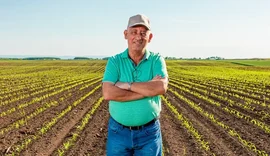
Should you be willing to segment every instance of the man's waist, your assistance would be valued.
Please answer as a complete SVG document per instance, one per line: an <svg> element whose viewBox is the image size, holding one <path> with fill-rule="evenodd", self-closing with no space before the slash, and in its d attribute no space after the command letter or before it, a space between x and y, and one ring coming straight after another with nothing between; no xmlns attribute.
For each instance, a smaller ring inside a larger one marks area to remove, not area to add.
<svg viewBox="0 0 270 156"><path fill-rule="evenodd" d="M125 128L132 130L139 130L143 128L144 127L149 126L153 124L158 120L159 120L159 116L157 117L156 117L150 121L145 124L138 126L126 126L120 123L116 121L114 122L117 122L117 123ZM114 120L113 117L112 119Z"/></svg>
<svg viewBox="0 0 270 156"><path fill-rule="evenodd" d="M109 112L110 114L115 120L123 125L128 126L139 126L144 124L152 120L155 116L159 116L161 109L161 105L158 101L154 100L157 98L153 97L149 97L145 98L133 101L124 102L110 101L109 106Z"/></svg>

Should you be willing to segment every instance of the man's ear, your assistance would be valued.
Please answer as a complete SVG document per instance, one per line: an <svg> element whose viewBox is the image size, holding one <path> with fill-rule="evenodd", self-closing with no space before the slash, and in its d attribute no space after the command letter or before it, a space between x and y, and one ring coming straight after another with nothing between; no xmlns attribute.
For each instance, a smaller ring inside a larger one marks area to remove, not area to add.
<svg viewBox="0 0 270 156"><path fill-rule="evenodd" d="M153 34L151 33L150 32L149 37L148 43L150 43L152 38L153 38Z"/></svg>
<svg viewBox="0 0 270 156"><path fill-rule="evenodd" d="M127 39L127 30L124 30L124 38Z"/></svg>

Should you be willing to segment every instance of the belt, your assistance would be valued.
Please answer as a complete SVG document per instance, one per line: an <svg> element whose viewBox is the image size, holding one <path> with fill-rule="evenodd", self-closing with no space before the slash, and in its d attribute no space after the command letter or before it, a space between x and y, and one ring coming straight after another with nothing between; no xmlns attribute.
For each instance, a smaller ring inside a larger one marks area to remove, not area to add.
<svg viewBox="0 0 270 156"><path fill-rule="evenodd" d="M156 121L160 118L158 117L155 118L147 123L143 125L139 126L126 126L119 123L121 125L125 128L132 130L139 130L146 126L148 126L154 123L156 122L154 121Z"/></svg>

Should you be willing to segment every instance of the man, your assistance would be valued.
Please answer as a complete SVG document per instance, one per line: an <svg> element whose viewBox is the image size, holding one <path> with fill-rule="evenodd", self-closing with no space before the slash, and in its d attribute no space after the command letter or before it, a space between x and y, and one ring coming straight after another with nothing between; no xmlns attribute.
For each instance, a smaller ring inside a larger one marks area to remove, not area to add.
<svg viewBox="0 0 270 156"><path fill-rule="evenodd" d="M107 153L108 156L130 156L134 155L139 156L161 156L162 152L162 139L159 120L159 117L161 109L161 101L159 95L166 93L168 82L168 76L164 59L158 54L146 50L147 45L151 40L153 36L151 32L150 24L149 20L146 16L138 14L129 18L127 29L124 32L124 36L128 43L128 47L125 51L110 58L107 63L103 79L103 87L102 85L104 99L109 101L109 107L110 117L108 126Z"/></svg>

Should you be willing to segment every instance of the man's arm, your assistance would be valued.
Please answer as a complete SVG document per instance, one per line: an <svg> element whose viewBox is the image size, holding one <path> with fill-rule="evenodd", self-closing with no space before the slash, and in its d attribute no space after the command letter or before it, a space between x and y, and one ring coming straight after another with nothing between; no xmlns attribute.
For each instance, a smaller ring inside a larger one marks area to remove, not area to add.
<svg viewBox="0 0 270 156"><path fill-rule="evenodd" d="M131 85L131 91L141 94L145 96L152 96L161 95L165 93L166 93L168 84L168 76L166 67L166 63L163 57L159 55L156 55L153 59L153 67L152 65L153 74L154 78L150 81L146 82L136 82Z"/></svg>
<svg viewBox="0 0 270 156"><path fill-rule="evenodd" d="M134 82L130 87L130 91L137 93L141 95L150 97L158 95L162 95L162 94L166 93L168 84L168 78L166 77L162 78L161 76L155 76L151 81L145 82ZM128 90L129 89L129 85L128 83L118 82L115 84L120 88Z"/></svg>
<svg viewBox="0 0 270 156"><path fill-rule="evenodd" d="M128 90L122 89L109 82L103 82L102 88L103 94L105 100L124 101L130 101L140 99L145 97L141 94L133 92Z"/></svg>
<svg viewBox="0 0 270 156"><path fill-rule="evenodd" d="M150 81L146 82L136 82L132 84L130 90L137 93L141 94L145 96L153 96L165 94L167 90L168 82L168 78L166 77L164 78L160 78L156 80L154 79Z"/></svg>

